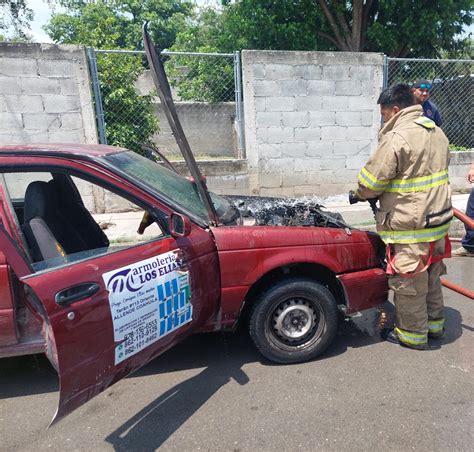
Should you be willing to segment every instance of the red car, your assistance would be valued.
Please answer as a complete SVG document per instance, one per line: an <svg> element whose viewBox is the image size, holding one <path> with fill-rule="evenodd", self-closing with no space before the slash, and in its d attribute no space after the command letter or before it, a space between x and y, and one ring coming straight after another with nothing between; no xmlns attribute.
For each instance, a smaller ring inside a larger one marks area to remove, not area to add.
<svg viewBox="0 0 474 452"><path fill-rule="evenodd" d="M0 357L45 352L60 376L60 398L56 421L194 332L232 330L240 319L247 322L253 342L266 359L281 363L308 361L320 354L331 344L336 332L339 311L346 315L379 305L387 300L388 287L381 261L381 242L377 235L352 229L317 205L295 204L288 201L267 203L255 208L255 198L244 198L234 205L229 200L209 193L191 154L184 152L193 178L188 180L131 151L103 145L14 145L0 147ZM131 240L107 236L107 212L120 210L124 205L124 210L145 212L143 223L130 226ZM102 211L102 220L87 207L93 204Z"/></svg>
<svg viewBox="0 0 474 452"><path fill-rule="evenodd" d="M59 417L71 411L193 332L233 329L240 317L248 319L251 337L262 354L270 360L287 363L312 359L328 347L335 336L339 310L347 315L386 302L388 289L378 252L378 235L350 229L317 207L295 206L292 216L288 204L275 204L254 212L254 225L243 225L237 210L224 199L213 195L213 204L217 206L218 220L211 219L194 183L133 152L106 146L31 145L0 147L1 195L0 212L0 281L0 357L45 352L59 373L61 384ZM123 242L110 240L86 208L78 188L83 180L92 185L96 191L101 188L146 211L159 228L156 234L141 241ZM270 221L284 222L282 208L288 224L298 224L299 218L312 222L312 226L265 226ZM328 227L314 226L318 222L325 222Z"/></svg>

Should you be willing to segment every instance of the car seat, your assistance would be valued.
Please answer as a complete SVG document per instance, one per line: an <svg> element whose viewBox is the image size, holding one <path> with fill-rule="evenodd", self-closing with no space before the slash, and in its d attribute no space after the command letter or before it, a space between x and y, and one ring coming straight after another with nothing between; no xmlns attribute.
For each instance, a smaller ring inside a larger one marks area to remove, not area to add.
<svg viewBox="0 0 474 452"><path fill-rule="evenodd" d="M32 257L35 262L57 258L79 252L108 246L109 242L106 236L81 202L82 210L77 203L77 196L69 200L66 193L60 192L65 186L54 179L48 182L36 181L29 184L25 193L23 230L31 252Z"/></svg>
<svg viewBox="0 0 474 452"><path fill-rule="evenodd" d="M61 213L68 217L70 221L74 225L76 230L86 243L88 250L99 248L108 247L110 243L108 238L94 219L87 208L85 207L79 192L73 181L67 176L63 174L53 174L53 180L48 182L58 194L59 202L59 209Z"/></svg>

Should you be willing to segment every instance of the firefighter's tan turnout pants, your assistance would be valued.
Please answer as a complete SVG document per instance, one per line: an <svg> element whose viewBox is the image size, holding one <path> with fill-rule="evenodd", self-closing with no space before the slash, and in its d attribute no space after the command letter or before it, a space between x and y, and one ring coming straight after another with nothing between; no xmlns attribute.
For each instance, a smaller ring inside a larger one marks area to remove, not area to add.
<svg viewBox="0 0 474 452"><path fill-rule="evenodd" d="M444 325L444 304L440 276L446 274L446 265L441 261L431 264L427 270L419 271L425 267L430 250L430 243L414 243L412 244L393 244L394 257L393 261L396 274L389 277L389 286L394 292L394 301L396 309L396 332L400 341L408 345L423 345L427 343L428 333L442 333ZM433 256L438 256L444 254L445 248L445 238L435 241L433 252Z"/></svg>

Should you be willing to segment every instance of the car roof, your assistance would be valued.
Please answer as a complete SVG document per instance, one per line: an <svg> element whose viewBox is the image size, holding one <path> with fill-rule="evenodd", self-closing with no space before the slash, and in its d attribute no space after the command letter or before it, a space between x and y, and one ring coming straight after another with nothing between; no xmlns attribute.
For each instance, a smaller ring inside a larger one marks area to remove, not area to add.
<svg viewBox="0 0 474 452"><path fill-rule="evenodd" d="M0 155L16 155L21 156L30 155L53 156L76 156L96 158L108 155L127 151L127 149L113 146L96 144L54 143L56 144L41 143L39 144L22 144L0 145Z"/></svg>

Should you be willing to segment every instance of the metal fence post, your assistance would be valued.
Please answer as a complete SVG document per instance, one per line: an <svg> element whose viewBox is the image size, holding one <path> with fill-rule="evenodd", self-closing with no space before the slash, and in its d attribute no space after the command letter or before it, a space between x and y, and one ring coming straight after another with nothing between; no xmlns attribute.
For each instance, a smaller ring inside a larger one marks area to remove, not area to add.
<svg viewBox="0 0 474 452"><path fill-rule="evenodd" d="M389 63L389 59L387 55L384 55L383 72L383 89L386 89L388 86L388 78L389 66L388 68Z"/></svg>
<svg viewBox="0 0 474 452"><path fill-rule="evenodd" d="M107 144L107 140L105 126L105 120L102 101L99 82L97 66L97 62L95 49L91 48L87 48L87 53L89 64L89 70L91 78L94 97L95 102L94 103L95 107L98 131L99 139L99 143L103 144Z"/></svg>
<svg viewBox="0 0 474 452"><path fill-rule="evenodd" d="M240 52L236 51L234 54L234 70L235 92L235 98L236 118L237 128L236 126L237 137L238 159L245 159L244 128L243 114L242 89L241 64L240 56Z"/></svg>

